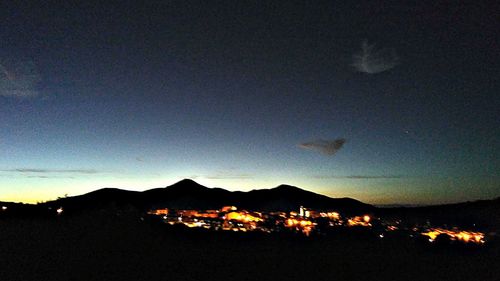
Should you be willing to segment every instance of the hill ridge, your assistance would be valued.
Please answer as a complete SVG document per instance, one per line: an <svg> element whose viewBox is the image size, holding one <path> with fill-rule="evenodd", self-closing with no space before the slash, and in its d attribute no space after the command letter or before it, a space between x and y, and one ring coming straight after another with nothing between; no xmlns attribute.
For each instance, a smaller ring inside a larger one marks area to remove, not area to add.
<svg viewBox="0 0 500 281"><path fill-rule="evenodd" d="M66 205L70 208L79 209L84 209L88 207L99 207L107 204L132 205L142 209L154 208L201 209L217 209L226 205L234 205L245 209L283 211L297 210L301 205L320 210L341 210L347 212L364 212L374 210L373 206L351 198L333 198L294 186L285 184L269 189L259 189L248 191L231 191L220 188L210 188L202 185L191 179L184 179L168 186L141 191L132 191L114 188L103 188L85 194L63 198L47 202L48 205Z"/></svg>

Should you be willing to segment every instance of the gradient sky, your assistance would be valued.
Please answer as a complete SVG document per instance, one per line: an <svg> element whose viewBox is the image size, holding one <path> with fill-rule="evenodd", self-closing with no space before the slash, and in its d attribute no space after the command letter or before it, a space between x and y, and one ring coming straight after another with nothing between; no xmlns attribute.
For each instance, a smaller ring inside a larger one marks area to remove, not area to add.
<svg viewBox="0 0 500 281"><path fill-rule="evenodd" d="M351 197L373 204L430 204L500 197L499 36L495 7L477 4L455 6L435 4L383 4L379 1L183 1L122 2L120 6L63 1L19 4L0 3L0 201L33 202L80 194L104 187L114 187L136 190L165 186L184 178L191 178L206 186L240 190L272 187L285 183L334 197Z"/></svg>

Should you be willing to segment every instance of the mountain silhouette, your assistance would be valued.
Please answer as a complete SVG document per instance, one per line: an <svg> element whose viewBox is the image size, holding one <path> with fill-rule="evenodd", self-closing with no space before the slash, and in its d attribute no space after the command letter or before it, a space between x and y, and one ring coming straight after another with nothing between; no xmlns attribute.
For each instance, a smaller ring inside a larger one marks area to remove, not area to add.
<svg viewBox="0 0 500 281"><path fill-rule="evenodd" d="M246 192L240 191L230 191L220 188L209 188L189 179L184 179L170 186L142 191L132 191L113 188L104 188L81 195L61 198L36 205L7 202L0 202L1 206L8 208L0 211L0 218L13 217L37 217L52 216L58 208L63 207L65 214L82 213L88 210L133 210L141 212L158 208L185 209L197 209L202 210L219 209L223 206L236 206L240 209L259 211L296 211L302 206L316 210L326 210L337 211L347 215L354 215L370 213L380 217L400 219L410 225L418 224L422 225L429 221L437 225L451 224L468 228L478 228L495 231L500 230L500 198L452 204L417 207L408 207L378 208L350 198L332 198L293 186L287 185L281 185L275 188L254 190Z"/></svg>
<svg viewBox="0 0 500 281"><path fill-rule="evenodd" d="M184 179L170 186L142 191L130 191L113 188L105 188L82 195L62 198L44 203L55 208L62 207L68 210L82 210L90 208L102 208L112 205L117 207L132 206L144 210L158 208L189 209L219 209L224 206L232 205L242 209L268 211L288 211L297 210L302 206L318 210L335 210L347 213L362 213L374 211L375 207L350 198L332 198L292 186L286 185L281 185L275 188L255 190L246 192L238 191L230 191L220 188L209 188L189 179Z"/></svg>

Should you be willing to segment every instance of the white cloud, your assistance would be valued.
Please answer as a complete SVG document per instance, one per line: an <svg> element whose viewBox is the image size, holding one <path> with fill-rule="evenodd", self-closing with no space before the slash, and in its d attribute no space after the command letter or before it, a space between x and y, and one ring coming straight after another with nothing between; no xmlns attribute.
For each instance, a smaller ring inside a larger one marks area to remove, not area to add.
<svg viewBox="0 0 500 281"><path fill-rule="evenodd" d="M393 68L399 64L399 59L396 53L393 49L377 49L375 44L370 44L366 41L364 41L361 47L361 51L353 55L353 61L352 65L357 71L370 74L374 74L382 72L389 70Z"/></svg>

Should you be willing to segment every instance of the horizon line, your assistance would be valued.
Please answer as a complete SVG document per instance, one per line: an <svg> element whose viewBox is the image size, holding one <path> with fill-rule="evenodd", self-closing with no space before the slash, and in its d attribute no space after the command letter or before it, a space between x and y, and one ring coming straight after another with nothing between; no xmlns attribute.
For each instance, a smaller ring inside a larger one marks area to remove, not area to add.
<svg viewBox="0 0 500 281"><path fill-rule="evenodd" d="M142 190L131 190L126 188L108 187L98 188L88 192L80 194L68 196L66 193L64 197L57 197L56 199L42 200L34 202L22 201L4 201L0 200L1 203L6 203L21 204L34 205L43 204L49 202L56 201L62 198L68 198L87 195L87 194L101 190L108 189L113 189L140 193L155 189L168 188L173 186L182 182L192 182L204 188L213 189L221 189L230 192L242 192L246 193L259 190L270 190L285 186L291 187L323 196L333 199L344 199L346 198L355 200L365 204L371 205L378 208L393 208L404 207L408 208L417 207L423 207L447 205L459 204L463 203L495 200L500 199L500 195L487 199L482 198L480 199L474 199L462 201L446 202L432 204L424 203L367 203L364 201L351 197L344 196L342 197L333 197L296 186L288 184L280 184L276 186L268 188L257 188L245 191L241 190L229 190L225 188L217 187L210 187L199 183L193 179L189 178L185 178L166 186L149 188Z"/></svg>

